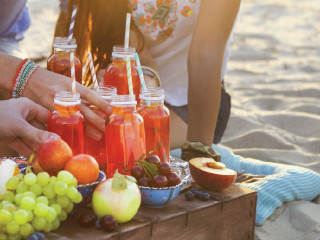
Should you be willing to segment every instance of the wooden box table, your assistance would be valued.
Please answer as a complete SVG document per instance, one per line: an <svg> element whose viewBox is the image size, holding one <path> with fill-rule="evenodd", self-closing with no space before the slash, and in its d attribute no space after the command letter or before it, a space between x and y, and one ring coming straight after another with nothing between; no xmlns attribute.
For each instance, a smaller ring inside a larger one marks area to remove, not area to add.
<svg viewBox="0 0 320 240"><path fill-rule="evenodd" d="M103 240L107 239L118 240L130 239L134 240L157 239L181 239L185 240L189 239L196 240L202 239L233 240L249 240L254 238L254 230L257 193L253 190L233 185L221 193L211 193L212 199L206 202L201 201L196 199L190 202L186 201L183 193L178 196L174 201L163 208L159 209L155 209L147 208L142 206L134 219L127 223L119 225L117 232L113 232L109 233L95 227L87 228L83 228L77 225L76 220L78 213L88 213L92 210L86 208L78 209L76 214L69 216L67 220L61 223L59 230L45 235L50 239L59 239L64 240L68 239L85 240Z"/></svg>

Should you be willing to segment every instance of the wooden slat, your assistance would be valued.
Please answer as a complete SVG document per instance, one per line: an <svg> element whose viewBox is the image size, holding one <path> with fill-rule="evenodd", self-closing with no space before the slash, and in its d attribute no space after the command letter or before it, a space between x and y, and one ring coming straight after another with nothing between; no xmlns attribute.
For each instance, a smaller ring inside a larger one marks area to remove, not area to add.
<svg viewBox="0 0 320 240"><path fill-rule="evenodd" d="M225 239L240 240L253 239L254 235L254 224L257 194L253 190L233 185L221 193L211 193L214 198L206 202L196 200L189 202L184 199L184 194L180 194L176 200L161 209L155 209L147 208L142 206L137 214L131 222L119 225L118 232L108 233L102 230L95 229L94 227L88 229L79 227L76 222L76 214L69 216L68 220L62 223L60 229L55 232L47 234L49 239L76 239L80 240L85 239L99 240L112 239L133 239L213 239L217 239L221 240ZM91 211L86 208L82 208L77 211L83 213Z"/></svg>

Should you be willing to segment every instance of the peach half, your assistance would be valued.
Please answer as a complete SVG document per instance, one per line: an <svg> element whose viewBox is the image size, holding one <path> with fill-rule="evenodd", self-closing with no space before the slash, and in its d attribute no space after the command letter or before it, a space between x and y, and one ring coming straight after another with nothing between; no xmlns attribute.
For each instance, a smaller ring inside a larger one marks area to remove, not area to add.
<svg viewBox="0 0 320 240"><path fill-rule="evenodd" d="M200 186L205 189L217 191L220 191L229 187L235 181L237 174L234 170L226 168L224 164L216 161L210 158L194 158L189 161L189 167L191 175L195 182Z"/></svg>

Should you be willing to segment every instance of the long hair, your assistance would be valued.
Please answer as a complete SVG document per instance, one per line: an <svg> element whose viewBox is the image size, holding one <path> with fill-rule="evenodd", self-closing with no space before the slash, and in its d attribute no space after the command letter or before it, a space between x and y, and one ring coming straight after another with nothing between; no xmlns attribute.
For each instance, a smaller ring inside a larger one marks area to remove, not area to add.
<svg viewBox="0 0 320 240"><path fill-rule="evenodd" d="M126 14L132 11L128 0L69 0L68 9L66 13L61 11L55 29L55 36L63 36L67 37L69 28L73 5L77 3L77 11L74 28L74 37L77 41L77 54L83 63L85 61L87 52L91 51L94 61L95 66L99 69L105 68L110 62L112 50L112 47L116 45L124 45ZM135 42L135 46L138 52L142 50L144 44L142 35L133 21L131 21L131 34L134 34L136 40Z"/></svg>

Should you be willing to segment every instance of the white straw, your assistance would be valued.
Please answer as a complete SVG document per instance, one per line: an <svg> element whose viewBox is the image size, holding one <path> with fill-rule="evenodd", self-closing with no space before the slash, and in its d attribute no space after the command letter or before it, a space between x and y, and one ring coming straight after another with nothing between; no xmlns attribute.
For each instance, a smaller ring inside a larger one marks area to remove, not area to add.
<svg viewBox="0 0 320 240"><path fill-rule="evenodd" d="M129 13L127 13L126 18L126 23L125 34L125 38L124 47L127 48L129 47L129 43L130 31L130 26L131 14Z"/></svg>

